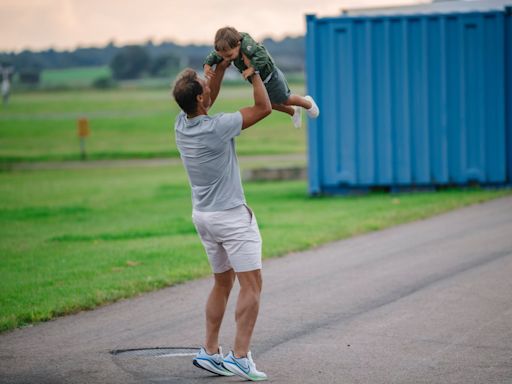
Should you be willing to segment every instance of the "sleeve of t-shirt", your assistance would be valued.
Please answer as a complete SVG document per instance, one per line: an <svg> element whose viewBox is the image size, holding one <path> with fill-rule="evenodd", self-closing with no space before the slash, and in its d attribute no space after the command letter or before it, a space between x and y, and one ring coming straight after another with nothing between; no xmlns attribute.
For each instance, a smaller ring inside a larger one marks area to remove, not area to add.
<svg viewBox="0 0 512 384"><path fill-rule="evenodd" d="M216 118L215 131L222 141L226 142L239 135L241 132L243 121L242 114L238 111L234 113L222 113L217 115Z"/></svg>
<svg viewBox="0 0 512 384"><path fill-rule="evenodd" d="M180 111L176 117L175 120L175 131L179 130L183 125L183 120L184 120L186 115L184 111Z"/></svg>

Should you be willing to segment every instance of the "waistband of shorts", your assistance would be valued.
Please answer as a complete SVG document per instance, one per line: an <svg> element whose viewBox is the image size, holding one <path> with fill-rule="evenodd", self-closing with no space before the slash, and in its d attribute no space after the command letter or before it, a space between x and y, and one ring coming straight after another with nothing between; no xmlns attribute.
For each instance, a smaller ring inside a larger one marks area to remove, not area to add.
<svg viewBox="0 0 512 384"><path fill-rule="evenodd" d="M192 210L192 213L195 214L210 214L223 213L231 211L236 209L240 209L240 208L248 205L246 203L242 203L240 204L235 206L224 210L216 211L202 211L195 209Z"/></svg>
<svg viewBox="0 0 512 384"><path fill-rule="evenodd" d="M271 79L274 73L274 71L272 71L263 81L264 84L267 84Z"/></svg>

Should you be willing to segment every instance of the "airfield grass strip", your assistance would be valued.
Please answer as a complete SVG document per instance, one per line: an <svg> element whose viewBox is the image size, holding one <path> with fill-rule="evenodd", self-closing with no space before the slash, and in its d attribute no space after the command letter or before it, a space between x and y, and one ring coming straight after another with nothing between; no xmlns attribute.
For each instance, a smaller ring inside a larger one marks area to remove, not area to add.
<svg viewBox="0 0 512 384"><path fill-rule="evenodd" d="M150 291L208 275L210 271L204 252L191 221L191 205L188 181L181 165L151 168L95 169L8 172L0 173L0 322L0 330L4 331L102 305ZM293 252L311 248L327 242L381 229L402 223L425 218L450 210L511 194L510 190L465 189L391 195L384 193L372 193L364 196L311 198L307 194L307 184L303 181L249 182L244 184L247 200L256 213L262 234L264 258L277 257Z"/></svg>

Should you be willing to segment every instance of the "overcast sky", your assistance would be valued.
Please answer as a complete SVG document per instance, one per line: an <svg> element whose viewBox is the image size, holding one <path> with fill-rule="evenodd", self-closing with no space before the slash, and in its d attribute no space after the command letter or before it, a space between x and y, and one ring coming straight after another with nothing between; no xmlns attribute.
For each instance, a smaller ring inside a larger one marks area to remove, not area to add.
<svg viewBox="0 0 512 384"><path fill-rule="evenodd" d="M257 40L266 37L281 38L287 35L294 36L305 33L305 14L312 13L322 16L337 15L342 8L376 6L430 2L426 0L257 0L253 1L241 0L76 0L0 0L0 51L6 51L27 49L70 49L80 46L102 46L111 40L117 44L140 43L151 39L157 43L167 39L180 43L202 43L211 44L216 30L223 26L230 25L242 31L250 32Z"/></svg>

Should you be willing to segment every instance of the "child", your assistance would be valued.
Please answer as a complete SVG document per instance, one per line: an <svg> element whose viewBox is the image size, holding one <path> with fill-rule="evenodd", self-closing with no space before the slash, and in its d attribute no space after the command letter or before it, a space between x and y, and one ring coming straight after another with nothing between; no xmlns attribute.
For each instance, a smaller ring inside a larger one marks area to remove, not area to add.
<svg viewBox="0 0 512 384"><path fill-rule="evenodd" d="M232 62L242 74L244 78L250 81L254 72L258 72L264 83L268 93L273 109L289 114L292 118L293 123L296 128L300 128L302 123L301 114L302 108L306 109L308 116L312 118L317 118L319 114L319 109L312 97L308 95L304 97L293 94L291 94L288 84L282 72L274 63L273 59L264 47L253 40L249 34L237 31L234 27L225 27L218 30L215 36L214 46L215 50L206 57L204 64L204 73L207 78L211 78L214 73L211 66L218 64L224 60ZM251 63L252 67L248 68L244 63L242 54L246 55Z"/></svg>

